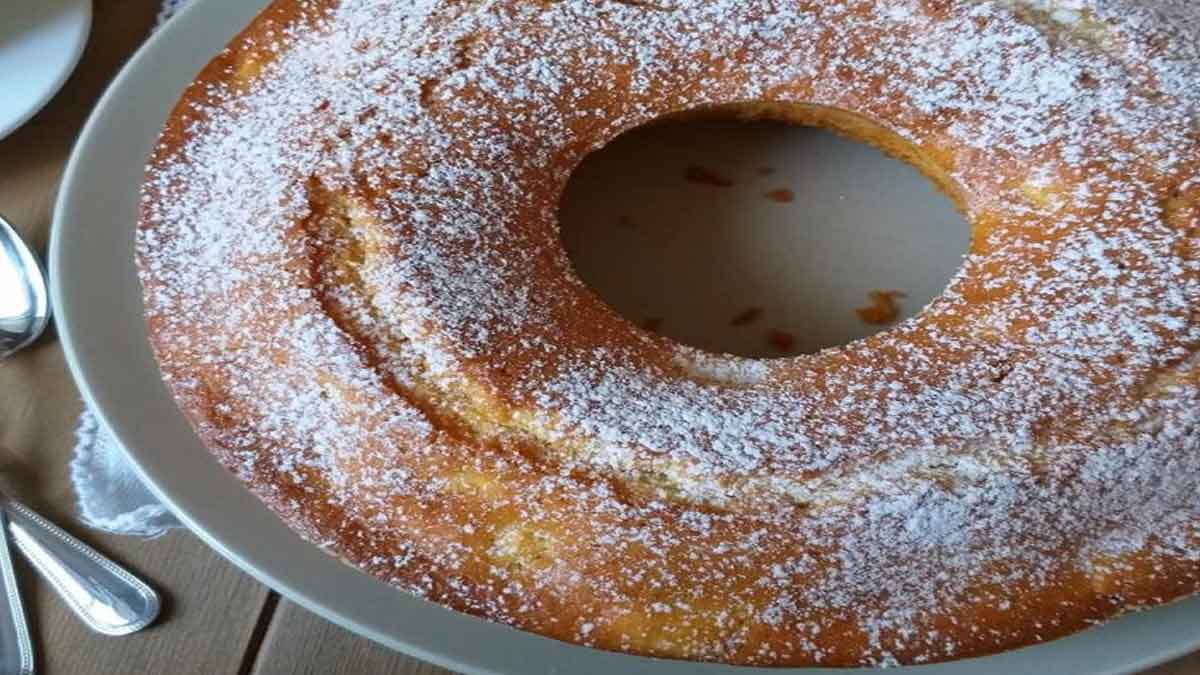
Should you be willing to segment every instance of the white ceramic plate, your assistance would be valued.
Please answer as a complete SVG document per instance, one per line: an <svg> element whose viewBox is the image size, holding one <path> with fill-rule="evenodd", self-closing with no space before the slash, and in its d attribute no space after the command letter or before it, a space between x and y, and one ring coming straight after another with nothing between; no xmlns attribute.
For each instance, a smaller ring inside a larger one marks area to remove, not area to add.
<svg viewBox="0 0 1200 675"><path fill-rule="evenodd" d="M193 5L155 35L118 76L84 128L66 171L56 210L49 257L59 333L72 370L87 401L123 444L147 484L207 543L249 573L314 612L381 643L449 668L467 672L530 675L539 673L608 674L747 673L746 669L646 659L576 647L448 611L385 585L341 563L295 535L211 458L176 408L162 383L147 342L132 254L137 192L144 161L171 106L191 78L265 3L260 0L206 0ZM911 673L997 675L1032 672L1077 673L1127 673L1200 647L1200 600L1194 599L1129 617L1054 643L982 659L911 669Z"/></svg>
<svg viewBox="0 0 1200 675"><path fill-rule="evenodd" d="M4 138L40 110L61 87L75 67L86 43L91 21L91 0L0 0L0 138Z"/></svg>

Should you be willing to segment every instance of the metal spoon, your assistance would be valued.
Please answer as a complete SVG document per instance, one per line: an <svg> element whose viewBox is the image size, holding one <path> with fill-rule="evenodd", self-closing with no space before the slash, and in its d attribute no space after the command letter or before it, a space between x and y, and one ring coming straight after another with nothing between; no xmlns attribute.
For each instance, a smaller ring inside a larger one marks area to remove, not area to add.
<svg viewBox="0 0 1200 675"><path fill-rule="evenodd" d="M15 675L32 675L34 668L33 653L29 629L16 583L7 537L0 536L0 672ZM3 534L7 524L4 511L0 508L0 534Z"/></svg>
<svg viewBox="0 0 1200 675"><path fill-rule="evenodd" d="M147 584L45 519L19 502L0 494L7 517L7 531L16 547L55 589L73 611L92 629L105 635L120 636L136 632L148 626L158 614L160 603L158 596Z"/></svg>
<svg viewBox="0 0 1200 675"><path fill-rule="evenodd" d="M50 317L48 290L44 272L37 258L7 221L0 217L0 360L30 344L40 336L45 329Z"/></svg>
<svg viewBox="0 0 1200 675"><path fill-rule="evenodd" d="M157 594L142 581L20 503L0 493L0 543L6 551L8 537L73 610L92 629L107 635L127 635L148 626L158 614L160 603ZM46 281L43 270L36 257L4 219L0 217L0 360L31 344L44 330L50 315ZM10 601L9 618L20 626L23 619L18 615L19 603L14 585L5 583ZM0 577L4 567L0 559Z"/></svg>

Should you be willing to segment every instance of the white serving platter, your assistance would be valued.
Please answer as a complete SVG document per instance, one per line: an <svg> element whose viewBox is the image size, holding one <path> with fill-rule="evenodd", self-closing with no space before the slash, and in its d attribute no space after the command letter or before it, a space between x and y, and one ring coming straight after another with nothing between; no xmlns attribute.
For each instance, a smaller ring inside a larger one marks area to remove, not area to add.
<svg viewBox="0 0 1200 675"><path fill-rule="evenodd" d="M56 210L49 255L52 287L62 345L84 397L123 445L144 481L197 535L238 566L301 605L349 629L391 647L460 672L532 675L541 673L681 675L685 673L748 675L753 669L649 659L577 647L452 612L385 585L345 565L294 534L211 457L176 408L161 380L147 341L132 252L138 190L144 162L173 103L197 71L265 4L262 0L199 0L154 35L116 78L84 128L64 176ZM1128 673L1200 648L1200 599L1193 599L1128 617L1052 643L985 658L900 670L923 675L1008 675L1012 673ZM940 265L961 252L965 240L948 221L929 225L948 228ZM924 282L936 291L947 270L938 267ZM834 674L844 670L771 670L762 673ZM792 170L786 151L779 153L780 175ZM796 173L789 181L795 189L802 182ZM886 174L871 179L886 182Z"/></svg>

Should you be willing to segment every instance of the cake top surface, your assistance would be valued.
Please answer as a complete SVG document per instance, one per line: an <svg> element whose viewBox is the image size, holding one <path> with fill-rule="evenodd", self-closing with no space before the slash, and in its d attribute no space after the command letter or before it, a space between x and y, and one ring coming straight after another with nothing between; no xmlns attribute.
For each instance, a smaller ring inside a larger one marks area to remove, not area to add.
<svg viewBox="0 0 1200 675"><path fill-rule="evenodd" d="M759 623L819 626L811 611L856 616L872 660L946 658L955 641L913 630L930 610L977 595L982 578L1000 590L1052 584L1064 565L1091 572L1131 554L1200 561L1200 384L1196 202L1200 204L1200 10L1184 1L839 2L565 0L558 2L294 2L293 17L248 34L181 110L150 168L138 248L152 329L171 386L211 442L242 458L247 478L269 467L362 517L392 497L431 495L386 448L412 442L431 456L498 444L544 493L574 493L559 509L611 513L620 534L662 560L686 550L711 559L711 569L760 569L753 614ZM766 362L700 353L628 327L575 279L554 227L557 199L571 171L586 154L626 130L672 113L757 100L851 111L939 161L977 236L958 276L921 315L873 338L812 355ZM595 577L596 607L619 605L629 592ZM578 623L576 639L586 642L605 624L599 608ZM541 497L513 498L535 520L553 513ZM603 481L654 486L651 496L620 494ZM988 597L998 612L1017 611L1010 591ZM457 570L466 554L451 547L435 564ZM325 249L355 257L354 271L334 263ZM597 480L586 492L571 482L579 471ZM384 515L379 530L411 536ZM484 408L510 411L506 419L480 419ZM481 610L504 620L512 609L498 604ZM511 450L533 444L537 461Z"/></svg>

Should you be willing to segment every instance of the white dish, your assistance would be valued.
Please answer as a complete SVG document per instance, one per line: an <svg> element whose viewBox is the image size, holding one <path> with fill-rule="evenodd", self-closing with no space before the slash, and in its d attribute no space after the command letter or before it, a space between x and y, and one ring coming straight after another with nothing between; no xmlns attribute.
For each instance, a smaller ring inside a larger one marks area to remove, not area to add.
<svg viewBox="0 0 1200 675"><path fill-rule="evenodd" d="M79 60L87 40L91 21L91 0L4 0L0 5L0 138L4 138L38 112L63 85Z"/></svg>
<svg viewBox="0 0 1200 675"><path fill-rule="evenodd" d="M86 400L121 441L145 482L202 539L241 568L300 604L357 633L442 666L472 673L654 673L660 675L691 673L749 673L747 669L640 658L572 646L449 611L385 585L345 565L295 535L215 461L197 439L164 388L147 341L132 253L132 236L143 163L170 108L195 73L265 4L262 0L207 0L195 3L155 35L129 62L100 102L83 130L65 174L56 210L49 255L53 298L59 313L58 328L67 358ZM1085 673L1129 673L1200 647L1200 599L1192 599L1119 620L1062 640L993 657L904 670L914 673L996 675L1024 672ZM843 673L831 670L769 671L763 673Z"/></svg>

